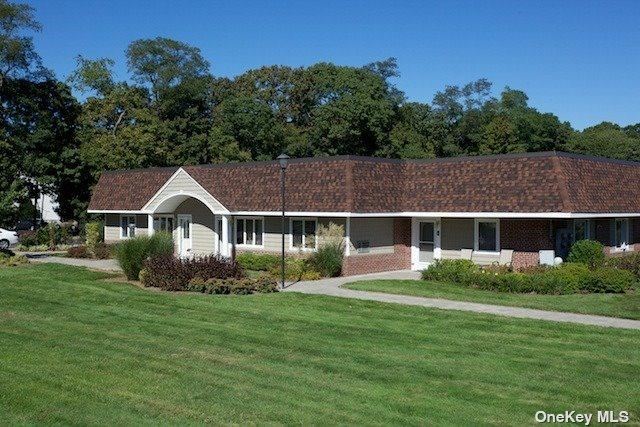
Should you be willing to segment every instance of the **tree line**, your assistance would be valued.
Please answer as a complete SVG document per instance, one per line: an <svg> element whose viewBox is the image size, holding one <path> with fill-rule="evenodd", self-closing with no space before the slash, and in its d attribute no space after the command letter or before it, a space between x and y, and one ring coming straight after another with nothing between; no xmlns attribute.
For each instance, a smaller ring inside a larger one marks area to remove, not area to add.
<svg viewBox="0 0 640 427"><path fill-rule="evenodd" d="M248 71L232 79L212 75L209 64L197 47L163 37L131 41L125 53L130 79L116 80L113 59L78 57L75 71L62 82L45 67L34 47L31 34L42 29L31 6L0 0L0 211L0 222L8 225L21 216L20 204L28 204L30 182L34 182L57 198L62 219L83 219L93 186L104 170L273 159L283 151L294 157L323 156L346 154L395 158L426 158L536 151L559 150L631 160L640 160L640 124L624 127L605 122L578 132L553 114L540 112L530 106L525 92L507 87L496 95L489 80L481 79L459 86L448 86L435 94L431 103L410 102L391 81L400 74L394 57L359 67L320 63L305 67L271 65Z"/></svg>

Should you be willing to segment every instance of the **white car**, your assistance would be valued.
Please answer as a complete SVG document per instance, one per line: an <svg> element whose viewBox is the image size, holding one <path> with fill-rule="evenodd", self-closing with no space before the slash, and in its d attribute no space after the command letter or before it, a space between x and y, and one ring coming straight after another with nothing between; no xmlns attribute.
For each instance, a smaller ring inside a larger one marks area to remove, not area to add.
<svg viewBox="0 0 640 427"><path fill-rule="evenodd" d="M5 230L7 229L0 228L0 249L8 249L10 245L17 244L18 242L18 236L17 232L13 231Z"/></svg>

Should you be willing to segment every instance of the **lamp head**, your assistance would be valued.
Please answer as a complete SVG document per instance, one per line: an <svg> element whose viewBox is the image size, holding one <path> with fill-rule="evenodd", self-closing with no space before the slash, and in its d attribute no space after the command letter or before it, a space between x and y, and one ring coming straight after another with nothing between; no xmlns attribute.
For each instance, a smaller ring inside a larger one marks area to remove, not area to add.
<svg viewBox="0 0 640 427"><path fill-rule="evenodd" d="M289 156L283 153L281 155L277 157L278 162L279 161L281 169L284 170L286 170L288 165L288 161L290 158Z"/></svg>

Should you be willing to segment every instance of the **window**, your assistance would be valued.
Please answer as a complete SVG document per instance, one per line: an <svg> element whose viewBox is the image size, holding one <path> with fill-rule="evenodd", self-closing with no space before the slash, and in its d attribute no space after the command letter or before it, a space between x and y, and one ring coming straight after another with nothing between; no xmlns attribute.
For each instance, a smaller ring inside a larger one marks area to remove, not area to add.
<svg viewBox="0 0 640 427"><path fill-rule="evenodd" d="M476 220L475 225L475 251L492 252L500 252L499 237L499 221L494 219L482 219L480 220Z"/></svg>
<svg viewBox="0 0 640 427"><path fill-rule="evenodd" d="M590 221L586 219L575 219L574 222L574 241L585 240L590 238Z"/></svg>
<svg viewBox="0 0 640 427"><path fill-rule="evenodd" d="M292 219L290 224L291 228L291 248L304 249L308 250L312 249L316 249L317 245L316 231L317 227L317 221L314 219Z"/></svg>
<svg viewBox="0 0 640 427"><path fill-rule="evenodd" d="M236 244L240 245L257 246L263 246L263 218L240 218L235 221L236 227Z"/></svg>
<svg viewBox="0 0 640 427"><path fill-rule="evenodd" d="M168 216L154 216L153 221L153 229L156 231L165 231L170 233L174 231L173 222L173 216Z"/></svg>
<svg viewBox="0 0 640 427"><path fill-rule="evenodd" d="M615 219L615 247L626 250L629 240L629 223L628 219Z"/></svg>
<svg viewBox="0 0 640 427"><path fill-rule="evenodd" d="M123 239L135 237L136 219L135 215L120 215L120 224L121 232L120 237Z"/></svg>

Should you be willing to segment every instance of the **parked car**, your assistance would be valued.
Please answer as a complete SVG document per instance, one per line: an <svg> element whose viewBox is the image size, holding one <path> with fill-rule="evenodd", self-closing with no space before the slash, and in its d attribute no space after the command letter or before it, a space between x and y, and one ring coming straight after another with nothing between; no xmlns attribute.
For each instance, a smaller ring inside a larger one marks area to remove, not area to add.
<svg viewBox="0 0 640 427"><path fill-rule="evenodd" d="M13 231L5 230L7 229L0 228L0 249L8 249L10 246L18 243L18 236L17 232Z"/></svg>

